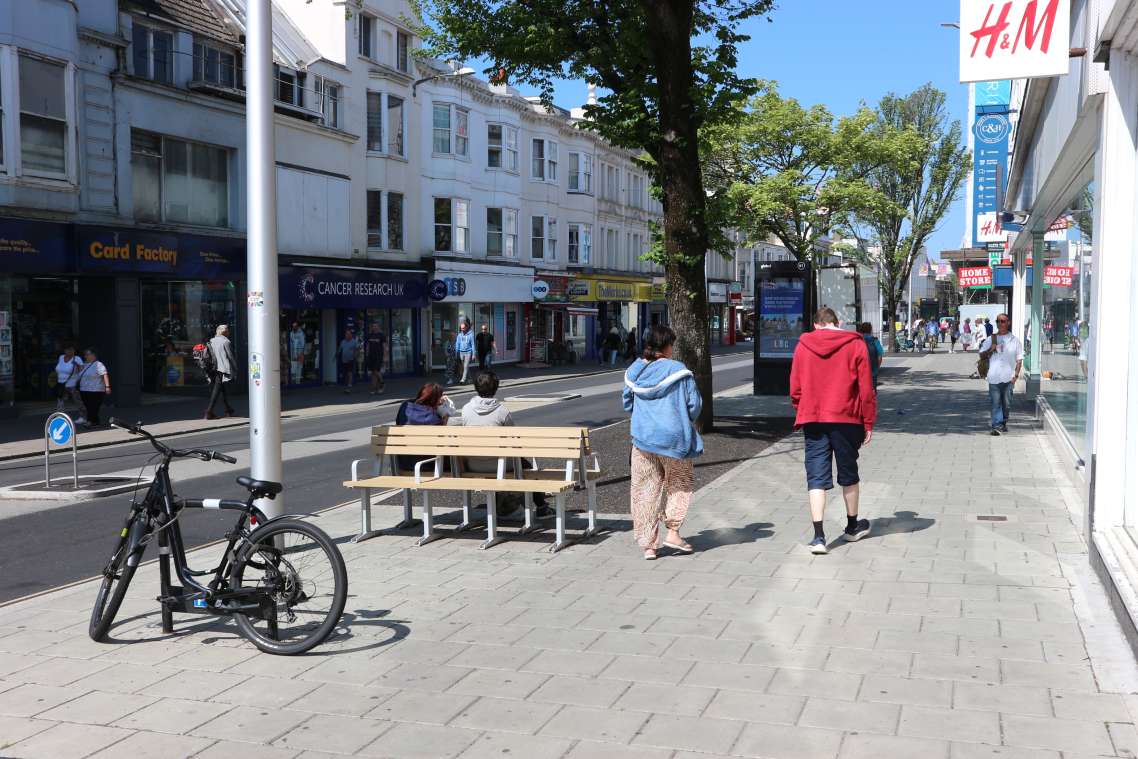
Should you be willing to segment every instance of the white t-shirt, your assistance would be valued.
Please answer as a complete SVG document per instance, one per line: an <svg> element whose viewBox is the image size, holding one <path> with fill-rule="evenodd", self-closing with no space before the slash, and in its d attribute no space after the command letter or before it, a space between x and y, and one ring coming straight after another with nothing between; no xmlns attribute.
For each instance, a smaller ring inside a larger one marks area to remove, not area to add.
<svg viewBox="0 0 1138 759"><path fill-rule="evenodd" d="M84 368L83 372L79 380L79 390L82 392L104 392L105 388L103 377L107 374L107 370L104 364L100 361L96 360L91 364Z"/></svg>
<svg viewBox="0 0 1138 759"><path fill-rule="evenodd" d="M83 366L83 361L77 356L73 356L69 362L62 353L55 367L58 383L72 388L76 386L79 374Z"/></svg>
<svg viewBox="0 0 1138 759"><path fill-rule="evenodd" d="M987 377L989 384L999 384L1012 382L1014 376L1017 363L1023 361L1024 353L1022 344L1012 333L1005 335L994 334L992 337L984 339L979 351L984 352L991 348L991 340L995 339L997 343L996 351L989 358L989 369Z"/></svg>

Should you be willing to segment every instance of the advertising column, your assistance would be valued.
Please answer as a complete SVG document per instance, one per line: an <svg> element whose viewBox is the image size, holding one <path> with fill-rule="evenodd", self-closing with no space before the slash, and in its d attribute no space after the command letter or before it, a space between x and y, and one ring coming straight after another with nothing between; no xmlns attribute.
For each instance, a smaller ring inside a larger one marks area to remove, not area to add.
<svg viewBox="0 0 1138 759"><path fill-rule="evenodd" d="M1004 242L1005 234L999 221L1000 207L1006 187L1009 141L1011 126L1008 115L1011 87L1010 81L979 82L975 86L976 107L972 117L973 167L972 190L973 204L972 227L973 247L982 247L988 243Z"/></svg>

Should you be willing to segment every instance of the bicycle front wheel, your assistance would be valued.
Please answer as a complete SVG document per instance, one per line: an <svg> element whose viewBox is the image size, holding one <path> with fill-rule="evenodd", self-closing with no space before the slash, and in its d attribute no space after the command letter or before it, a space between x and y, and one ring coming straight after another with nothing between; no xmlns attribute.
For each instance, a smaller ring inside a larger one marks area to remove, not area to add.
<svg viewBox="0 0 1138 759"><path fill-rule="evenodd" d="M125 596L127 589L145 550L145 545L141 541L146 531L146 518L136 511L122 529L117 545L102 573L103 579L96 597L89 624L89 635L92 640L99 641L103 639L111 626Z"/></svg>
<svg viewBox="0 0 1138 759"><path fill-rule="evenodd" d="M347 572L342 555L332 539L319 528L298 519L289 518L271 522L253 532L235 560L230 579L232 589L256 589L263 595L262 614L256 617L234 613L239 629L258 648L269 653L287 655L303 653L324 641L333 631L343 612L347 596Z"/></svg>

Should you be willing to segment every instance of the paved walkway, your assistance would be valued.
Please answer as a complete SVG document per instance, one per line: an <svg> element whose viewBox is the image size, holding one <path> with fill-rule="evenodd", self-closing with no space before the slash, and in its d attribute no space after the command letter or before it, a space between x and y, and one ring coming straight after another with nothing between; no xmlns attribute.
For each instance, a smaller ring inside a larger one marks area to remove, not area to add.
<svg viewBox="0 0 1138 759"><path fill-rule="evenodd" d="M1082 759L1138 753L1136 669L1087 566L1085 546L1066 503L1073 493L1045 439L1021 414L1012 419L1012 434L996 439L984 434L982 385L958 378L970 365L967 356L892 358L878 434L864 454L864 515L874 519L874 536L814 558L802 546L811 531L803 502L800 441L793 435L699 491L685 530L698 554L642 562L622 520L600 539L550 556L548 534L478 552L476 534L414 548L410 533L342 545L351 575L351 595L342 632L313 656L278 658L258 654L227 624L186 620L171 639L158 631L153 565L138 572L111 644L93 644L85 634L94 585L86 583L0 608L0 757L323 757L327 756L616 759L711 759L728 756L779 759ZM357 514L347 507L319 516L320 524L338 537L352 533ZM833 503L829 531L836 537L843 519ZM1007 517L1004 521L977 521L978 514Z"/></svg>

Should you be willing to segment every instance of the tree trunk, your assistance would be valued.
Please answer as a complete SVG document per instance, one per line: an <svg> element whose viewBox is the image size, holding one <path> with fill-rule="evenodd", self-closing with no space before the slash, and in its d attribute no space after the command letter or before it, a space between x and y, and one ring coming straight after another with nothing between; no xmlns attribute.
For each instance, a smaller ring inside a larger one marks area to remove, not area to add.
<svg viewBox="0 0 1138 759"><path fill-rule="evenodd" d="M887 330L890 340L890 346L889 350L894 353L900 353L900 348L897 337L897 332L895 326L897 318L896 314L897 310L898 301L891 288L890 291L886 296L886 301L889 317L887 324Z"/></svg>
<svg viewBox="0 0 1138 759"><path fill-rule="evenodd" d="M693 4L690 0L646 0L644 5L659 91L658 105L661 137L656 151L663 197L665 266L669 318L677 336L676 357L693 372L703 399L703 409L697 424L702 431L712 430L714 415L705 261L708 239L706 204L699 158L698 126L692 117L694 74L691 61L691 43Z"/></svg>

